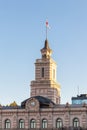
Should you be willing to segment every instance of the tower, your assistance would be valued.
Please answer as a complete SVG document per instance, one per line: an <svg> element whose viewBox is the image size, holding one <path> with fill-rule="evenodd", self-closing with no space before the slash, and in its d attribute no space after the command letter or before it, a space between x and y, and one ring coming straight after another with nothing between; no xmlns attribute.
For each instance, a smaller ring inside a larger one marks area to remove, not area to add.
<svg viewBox="0 0 87 130"><path fill-rule="evenodd" d="M31 81L31 97L36 96L41 96L46 97L52 100L54 103L59 104L60 102L60 86L58 82L57 84L56 77L56 67L57 67L56 63L51 57L52 51L49 46L48 40L46 38L44 45L44 46L41 50L41 55L42 55L41 59L36 59L35 66L35 80L33 81Z"/></svg>

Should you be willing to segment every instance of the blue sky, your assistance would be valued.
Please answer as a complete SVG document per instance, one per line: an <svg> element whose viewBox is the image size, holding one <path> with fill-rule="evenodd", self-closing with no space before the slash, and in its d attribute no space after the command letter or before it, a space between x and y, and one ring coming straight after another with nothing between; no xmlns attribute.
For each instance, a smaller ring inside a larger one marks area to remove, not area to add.
<svg viewBox="0 0 87 130"><path fill-rule="evenodd" d="M52 54L53 59L57 62L58 67L57 68L57 80L61 85L61 102L64 103L68 102L71 103L71 97L78 95L78 86L79 88L79 93L87 93L87 0L72 0L74 1L66 0L42 0L44 1L39 0L35 1L36 0L6 0L8 1L2 0L0 3L0 103L5 105L15 101L19 104L24 100L30 96L30 81L34 79L34 66L35 60L41 57L40 49L43 48L44 42L46 37L45 28L45 23L47 18L51 28L48 32L48 39L50 47L53 51L53 56Z"/></svg>

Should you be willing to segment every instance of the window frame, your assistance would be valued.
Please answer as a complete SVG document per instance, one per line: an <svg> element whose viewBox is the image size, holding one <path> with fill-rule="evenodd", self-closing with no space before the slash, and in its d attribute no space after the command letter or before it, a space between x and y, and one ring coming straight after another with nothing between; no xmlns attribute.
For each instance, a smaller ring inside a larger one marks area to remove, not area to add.
<svg viewBox="0 0 87 130"><path fill-rule="evenodd" d="M20 119L19 122L19 128L25 128L25 124L24 119Z"/></svg>
<svg viewBox="0 0 87 130"><path fill-rule="evenodd" d="M41 69L41 77L44 78L45 72L45 68L43 66Z"/></svg>
<svg viewBox="0 0 87 130"><path fill-rule="evenodd" d="M63 122L61 118L57 118L56 123L56 128L62 128L63 126Z"/></svg>
<svg viewBox="0 0 87 130"><path fill-rule="evenodd" d="M42 122L42 128L48 128L48 123L47 119L43 119Z"/></svg>
<svg viewBox="0 0 87 130"><path fill-rule="evenodd" d="M32 128L36 128L36 120L35 119L31 119L30 122L30 126L31 130Z"/></svg>
<svg viewBox="0 0 87 130"><path fill-rule="evenodd" d="M74 128L78 128L80 125L79 119L78 118L74 118L73 121L73 126Z"/></svg>
<svg viewBox="0 0 87 130"><path fill-rule="evenodd" d="M6 119L5 122L5 129L7 129L11 128L11 123L10 119Z"/></svg>

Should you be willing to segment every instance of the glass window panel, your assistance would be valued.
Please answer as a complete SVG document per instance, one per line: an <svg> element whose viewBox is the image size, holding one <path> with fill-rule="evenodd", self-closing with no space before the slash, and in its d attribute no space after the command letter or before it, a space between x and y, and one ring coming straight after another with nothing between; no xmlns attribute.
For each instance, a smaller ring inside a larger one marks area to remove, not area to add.
<svg viewBox="0 0 87 130"><path fill-rule="evenodd" d="M24 128L24 120L22 118L19 122L19 128Z"/></svg>
<svg viewBox="0 0 87 130"><path fill-rule="evenodd" d="M75 127L79 127L79 119L77 118L76 117L73 121L73 126Z"/></svg>
<svg viewBox="0 0 87 130"><path fill-rule="evenodd" d="M58 128L62 128L62 120L61 119L57 119L56 124L57 129Z"/></svg>
<svg viewBox="0 0 87 130"><path fill-rule="evenodd" d="M11 128L11 124L9 119L8 118L5 122L5 128Z"/></svg>
<svg viewBox="0 0 87 130"><path fill-rule="evenodd" d="M36 128L36 122L33 118L30 122L30 128Z"/></svg>
<svg viewBox="0 0 87 130"><path fill-rule="evenodd" d="M47 121L48 120L44 119L42 121L42 128L47 128Z"/></svg>

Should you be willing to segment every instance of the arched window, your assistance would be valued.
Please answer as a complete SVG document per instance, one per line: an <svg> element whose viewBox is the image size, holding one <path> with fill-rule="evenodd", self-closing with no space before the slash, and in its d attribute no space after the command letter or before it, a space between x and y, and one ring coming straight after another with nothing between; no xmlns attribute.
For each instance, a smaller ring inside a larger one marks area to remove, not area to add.
<svg viewBox="0 0 87 130"><path fill-rule="evenodd" d="M6 130L7 128L11 128L11 123L9 119L6 119L5 122L5 126Z"/></svg>
<svg viewBox="0 0 87 130"><path fill-rule="evenodd" d="M79 127L79 119L78 118L74 118L73 121L73 127Z"/></svg>
<svg viewBox="0 0 87 130"><path fill-rule="evenodd" d="M48 120L44 119L42 121L42 128L47 128L47 121Z"/></svg>
<svg viewBox="0 0 87 130"><path fill-rule="evenodd" d="M21 119L19 121L19 128L24 128L24 121L25 120Z"/></svg>
<svg viewBox="0 0 87 130"><path fill-rule="evenodd" d="M36 128L36 122L33 118L30 122L30 128Z"/></svg>
<svg viewBox="0 0 87 130"><path fill-rule="evenodd" d="M58 118L56 121L56 128L62 128L63 126L62 119Z"/></svg>

